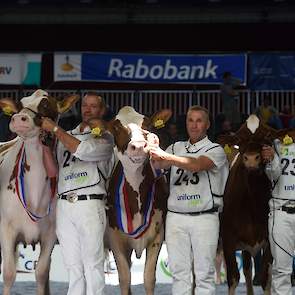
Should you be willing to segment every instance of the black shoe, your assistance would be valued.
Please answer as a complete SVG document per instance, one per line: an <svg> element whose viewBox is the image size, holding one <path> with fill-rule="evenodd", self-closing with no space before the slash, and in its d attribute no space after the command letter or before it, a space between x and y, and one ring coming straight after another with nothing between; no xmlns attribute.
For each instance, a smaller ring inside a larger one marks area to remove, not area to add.
<svg viewBox="0 0 295 295"><path fill-rule="evenodd" d="M253 279L253 285L256 286L260 286L261 285L261 281L258 275L255 275Z"/></svg>

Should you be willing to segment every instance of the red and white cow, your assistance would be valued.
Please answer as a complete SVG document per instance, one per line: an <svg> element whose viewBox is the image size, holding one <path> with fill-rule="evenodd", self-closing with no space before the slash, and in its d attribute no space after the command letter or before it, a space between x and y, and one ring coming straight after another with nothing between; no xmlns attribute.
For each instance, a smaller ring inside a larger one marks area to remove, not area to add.
<svg viewBox="0 0 295 295"><path fill-rule="evenodd" d="M10 129L18 135L14 140L1 144L0 151L0 239L3 262L3 295L9 295L16 276L16 263L15 254L17 243L21 243L34 245L39 242L41 251L36 269L37 294L47 294L49 290L48 281L50 262L50 256L56 241L55 228L55 182L56 168L49 148L40 143L40 130L41 118L44 116L56 119L59 113L66 111L77 100L77 96L73 96L60 102L51 97L43 90L38 90L30 96L23 98L19 104L8 99L0 100L1 109L9 109L16 113L11 117Z"/></svg>
<svg viewBox="0 0 295 295"><path fill-rule="evenodd" d="M224 207L221 216L221 227L220 227L227 272L227 281L230 295L235 294L235 290L239 282L240 277L235 255L235 250L242 250L243 265L243 269L246 281L247 294L254 294L252 282L252 267L251 256L254 257L263 247L263 257L261 275L261 285L267 295L270 291L270 279L268 271L272 261L268 239L268 227L269 201L271 197L271 183L265 173L265 164L262 159L262 149L264 145L271 145L274 139L282 139L288 132L288 130L283 130L277 131L261 123L256 115L251 115L234 136L226 135L221 137L218 141L222 144L227 144L231 146L238 145L239 149L232 163L224 194Z"/></svg>
<svg viewBox="0 0 295 295"><path fill-rule="evenodd" d="M107 214L108 218L107 236L116 261L119 274L121 293L124 295L131 294L130 286L131 280L130 268L131 264L131 255L134 249L137 258L140 258L145 248L146 250L146 260L144 274L144 283L146 294L150 295L154 293L155 281L155 272L157 260L164 236L164 228L163 221L166 215L167 209L168 186L165 178L161 172L154 169L149 159L149 148L154 145L158 145L158 137L154 134L149 132L151 125L160 126L170 118L171 114L171 110L164 110L157 113L150 119L138 113L131 107L123 107L114 119L103 126L97 121L92 123L92 127L106 128L113 134L115 141L115 154L117 161L109 183L108 208Z"/></svg>

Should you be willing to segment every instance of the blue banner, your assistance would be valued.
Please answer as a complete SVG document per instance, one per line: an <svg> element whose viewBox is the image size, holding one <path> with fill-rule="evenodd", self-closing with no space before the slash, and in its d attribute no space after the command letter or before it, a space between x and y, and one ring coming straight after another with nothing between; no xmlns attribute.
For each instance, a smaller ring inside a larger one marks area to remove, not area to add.
<svg viewBox="0 0 295 295"><path fill-rule="evenodd" d="M248 85L251 90L295 90L295 53L276 53L266 54L260 53L262 54L249 54L249 78Z"/></svg>
<svg viewBox="0 0 295 295"><path fill-rule="evenodd" d="M246 54L212 55L171 55L125 54L101 53L82 53L81 64L81 81L125 82L130 83L134 82L145 83L182 83L205 84L215 84L222 83L222 76L224 72L231 72L233 76L241 80L244 85L246 82Z"/></svg>

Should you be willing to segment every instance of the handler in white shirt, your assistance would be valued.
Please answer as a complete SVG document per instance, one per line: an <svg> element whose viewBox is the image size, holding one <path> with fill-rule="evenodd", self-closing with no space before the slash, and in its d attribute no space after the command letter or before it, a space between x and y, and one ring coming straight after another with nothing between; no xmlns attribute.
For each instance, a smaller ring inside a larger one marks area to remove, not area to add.
<svg viewBox="0 0 295 295"><path fill-rule="evenodd" d="M77 128L68 132L65 131L48 118L43 119L42 129L54 133L59 141L57 147L57 157L59 168L57 214L56 229L66 267L69 273L69 284L68 295L102 295L105 283L104 276L104 251L103 238L106 225L106 216L104 202L106 194L105 182L108 177L112 167L113 151L113 137L107 133L97 138L92 135L90 128L87 123L90 118L102 118L105 111L105 106L102 98L95 93L88 93L83 97L81 106L82 122Z"/></svg>
<svg viewBox="0 0 295 295"><path fill-rule="evenodd" d="M151 150L151 157L159 168L171 168L170 183L170 195L168 201L168 212L166 222L166 240L169 258L169 266L172 272L173 280L172 292L174 295L191 294L192 290L191 276L192 266L190 262L194 262L193 269L196 276L196 282L195 295L215 294L214 274L215 270L215 261L219 232L219 221L218 212L222 209L224 188L228 175L228 163L223 148L219 145L211 142L206 134L210 124L208 110L199 106L192 106L187 113L186 124L189 140L185 142L181 141L169 146L165 152L159 148Z"/></svg>

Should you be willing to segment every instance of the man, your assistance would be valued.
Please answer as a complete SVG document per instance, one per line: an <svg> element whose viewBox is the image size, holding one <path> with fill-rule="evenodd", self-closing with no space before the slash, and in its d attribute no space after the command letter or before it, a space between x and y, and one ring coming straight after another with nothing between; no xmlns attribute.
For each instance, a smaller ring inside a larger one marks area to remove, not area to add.
<svg viewBox="0 0 295 295"><path fill-rule="evenodd" d="M106 110L102 98L95 93L88 93L83 98L81 107L82 123L73 130L66 132L47 117L43 119L42 128L47 131L54 133L58 139L57 154L59 169L57 214L56 229L66 267L69 273L69 295L96 295L103 294L104 284L104 252L103 239L106 223L104 200L106 193L105 183L112 165L113 145L113 137L107 133L97 138L92 135L87 122L93 118L101 118Z"/></svg>
<svg viewBox="0 0 295 295"><path fill-rule="evenodd" d="M269 230L269 239L273 258L272 275L272 290L271 294L276 295L292 295L291 277L293 260L295 248L295 196L294 189L295 169L294 165L295 161L295 145L292 140L281 143L279 140L275 140L275 146L276 154L271 147L265 147L263 158L268 161L272 161L267 166L266 173L273 184L272 197L269 204L270 210L268 226Z"/></svg>
<svg viewBox="0 0 295 295"><path fill-rule="evenodd" d="M241 81L233 77L231 73L226 71L223 75L223 83L221 86L221 95L223 107L223 115L224 113L226 119L229 120L233 127L234 131L237 130L241 122L241 118L239 109L238 108L239 92L235 89L240 85Z"/></svg>
<svg viewBox="0 0 295 295"><path fill-rule="evenodd" d="M222 197L228 173L228 164L226 156L222 147L210 141L207 136L207 131L210 125L208 110L199 106L193 106L187 111L186 126L189 140L177 142L167 148L166 152L159 148L151 150L151 156L157 168L171 168L170 183L170 195L168 201L168 212L166 222L166 240L170 266L173 278L172 293L176 295L191 294L192 290L191 277L192 266L190 262L194 263L193 268L196 278L196 284L195 293L199 295L215 294L214 274L215 270L215 260L219 231L219 220L218 213L222 205Z"/></svg>

